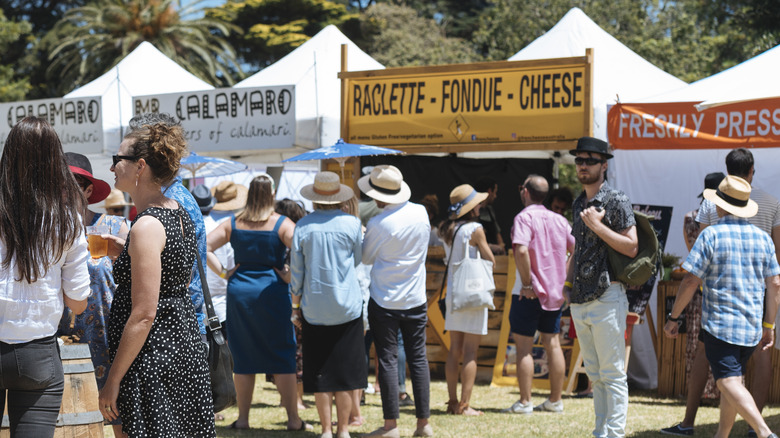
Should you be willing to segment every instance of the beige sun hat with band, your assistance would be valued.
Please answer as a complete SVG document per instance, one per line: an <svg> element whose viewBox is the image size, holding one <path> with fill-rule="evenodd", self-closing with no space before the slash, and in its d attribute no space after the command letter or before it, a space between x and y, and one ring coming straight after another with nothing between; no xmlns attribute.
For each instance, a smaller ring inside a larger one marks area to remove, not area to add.
<svg viewBox="0 0 780 438"><path fill-rule="evenodd" d="M410 187L403 180L403 176L399 169L391 165L378 165L373 168L370 174L359 179L357 184L360 190L368 196L378 201L390 204L399 204L408 201L411 195Z"/></svg>
<svg viewBox="0 0 780 438"><path fill-rule="evenodd" d="M336 173L328 171L324 171L315 175L314 183L302 187L300 191L301 196L315 203L322 204L338 204L349 200L354 197L354 191L349 187L340 183L339 177Z"/></svg>
<svg viewBox="0 0 780 438"><path fill-rule="evenodd" d="M211 189L212 194L216 199L216 203L213 208L213 210L222 211L230 211L240 209L245 207L247 201L248 189L246 186L230 181L222 181Z"/></svg>
<svg viewBox="0 0 780 438"><path fill-rule="evenodd" d="M703 193L703 197L732 215L744 218L749 218L755 216L758 211L758 206L756 202L750 199L751 187L747 181L739 177L728 175L722 180L717 189L705 189Z"/></svg>
<svg viewBox="0 0 780 438"><path fill-rule="evenodd" d="M462 217L482 202L488 197L488 193L477 192L470 184L463 184L452 190L450 194L450 202L451 204L448 210L449 219L454 220Z"/></svg>

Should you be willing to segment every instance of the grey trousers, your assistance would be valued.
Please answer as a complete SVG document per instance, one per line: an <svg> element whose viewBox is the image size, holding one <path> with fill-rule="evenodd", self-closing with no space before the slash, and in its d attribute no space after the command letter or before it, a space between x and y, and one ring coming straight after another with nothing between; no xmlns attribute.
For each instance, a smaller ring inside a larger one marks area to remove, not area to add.
<svg viewBox="0 0 780 438"><path fill-rule="evenodd" d="M372 298L368 305L368 317L376 348L378 358L379 378L384 419L390 420L399 418L398 357L398 333L399 327L401 332L412 384L416 418L425 419L430 417L430 374L426 352L426 341L427 305L423 305L412 309L396 310L382 308Z"/></svg>

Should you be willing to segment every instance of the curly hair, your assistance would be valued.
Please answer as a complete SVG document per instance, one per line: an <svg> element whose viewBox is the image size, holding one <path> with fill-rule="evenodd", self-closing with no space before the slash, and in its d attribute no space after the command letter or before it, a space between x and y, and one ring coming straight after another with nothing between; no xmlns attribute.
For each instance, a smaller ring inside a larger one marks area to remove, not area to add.
<svg viewBox="0 0 780 438"><path fill-rule="evenodd" d="M176 176L180 167L180 162L187 152L187 147L183 129L179 126L171 125L164 123L149 124L133 130L125 136L125 139L131 139L135 140L131 146L133 155L146 161L152 171L153 179L156 183L164 186L169 184Z"/></svg>

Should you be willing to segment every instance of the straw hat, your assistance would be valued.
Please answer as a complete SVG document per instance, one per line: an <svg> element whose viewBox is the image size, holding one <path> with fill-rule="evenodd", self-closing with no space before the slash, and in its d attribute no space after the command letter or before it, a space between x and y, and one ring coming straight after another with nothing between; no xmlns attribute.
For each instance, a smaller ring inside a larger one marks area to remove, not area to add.
<svg viewBox="0 0 780 438"><path fill-rule="evenodd" d="M239 209L245 207L247 200L248 188L240 184L237 184L231 181L223 181L211 189L212 194L216 199L216 204L214 205L213 210L222 211L230 211Z"/></svg>
<svg viewBox="0 0 780 438"><path fill-rule="evenodd" d="M705 199L709 200L719 207L729 213L739 217L746 218L755 216L758 210L758 206L756 202L750 199L751 187L747 181L739 177L729 175L725 177L716 190L710 189L705 189L703 195Z"/></svg>
<svg viewBox="0 0 780 438"><path fill-rule="evenodd" d="M89 204L94 204L103 200L108 196L111 191L111 187L108 183L93 176L91 163L87 157L81 154L70 152L66 152L65 155L66 160L72 173L79 175L89 180L93 187L92 193L87 200Z"/></svg>
<svg viewBox="0 0 780 438"><path fill-rule="evenodd" d="M109 195L105 199L103 208L120 208L133 205L133 203L128 203L125 199L124 195L122 191L118 189L112 189Z"/></svg>
<svg viewBox="0 0 780 438"><path fill-rule="evenodd" d="M464 184L457 187L451 191L450 196L449 218L452 220L457 219L463 216L473 209L487 198L489 194L477 192L470 184Z"/></svg>
<svg viewBox="0 0 780 438"><path fill-rule="evenodd" d="M324 171L315 175L314 183L304 186L300 191L301 196L315 203L324 204L338 204L349 200L354 197L354 191L349 187L340 183L339 177L336 173L328 171Z"/></svg>
<svg viewBox="0 0 780 438"><path fill-rule="evenodd" d="M359 179L358 184L359 189L368 196L378 201L390 204L398 204L407 201L411 195L410 187L403 180L403 176L399 169L391 165L380 165L374 167L369 174Z"/></svg>

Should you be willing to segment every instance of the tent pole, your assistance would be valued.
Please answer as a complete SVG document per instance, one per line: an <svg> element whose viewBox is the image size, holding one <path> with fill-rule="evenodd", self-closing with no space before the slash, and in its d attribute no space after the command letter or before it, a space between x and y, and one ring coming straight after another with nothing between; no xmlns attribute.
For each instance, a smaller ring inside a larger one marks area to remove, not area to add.
<svg viewBox="0 0 780 438"><path fill-rule="evenodd" d="M317 129L318 142L316 147L323 147L322 140L322 126L321 117L319 112L318 99L318 91L317 68L317 56L316 51L313 52L314 64L314 71L315 93L315 109Z"/></svg>
<svg viewBox="0 0 780 438"><path fill-rule="evenodd" d="M119 118L119 125L120 141L124 137L123 132L122 114L121 105L121 86L119 74L119 68L117 64L116 71L117 93L118 102Z"/></svg>

